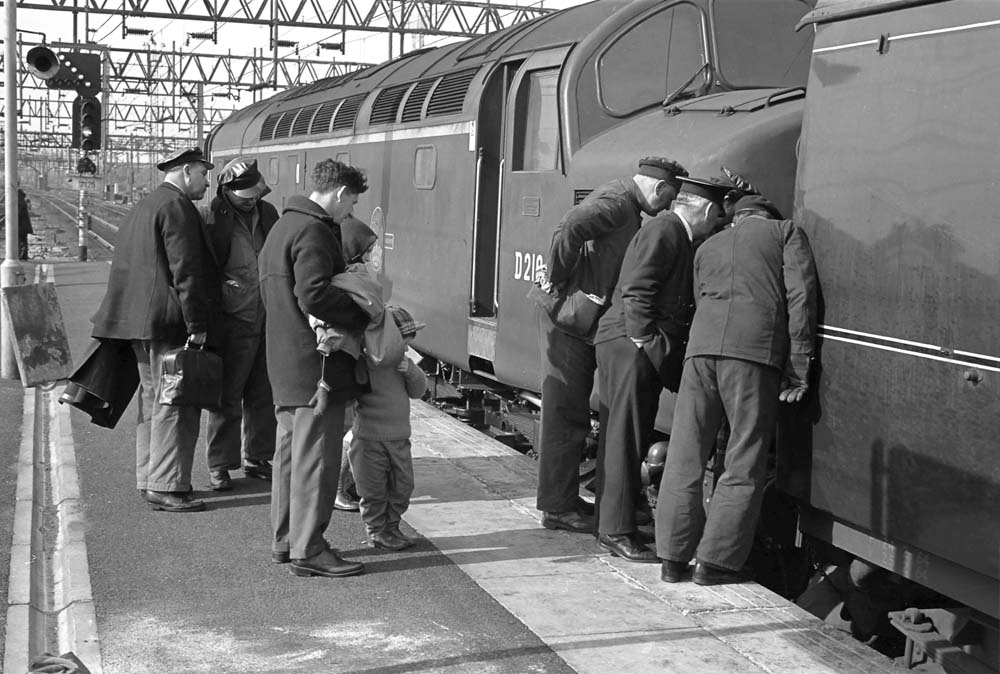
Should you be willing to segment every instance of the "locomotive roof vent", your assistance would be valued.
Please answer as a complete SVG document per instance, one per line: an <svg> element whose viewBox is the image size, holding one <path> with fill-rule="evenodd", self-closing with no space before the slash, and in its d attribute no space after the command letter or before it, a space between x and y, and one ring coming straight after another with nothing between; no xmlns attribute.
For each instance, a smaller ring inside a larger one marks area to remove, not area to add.
<svg viewBox="0 0 1000 674"><path fill-rule="evenodd" d="M327 102L322 104L312 120L309 132L311 134L325 133L329 132L331 122L335 114L343 99Z"/></svg>
<svg viewBox="0 0 1000 674"><path fill-rule="evenodd" d="M404 103L401 122L415 122L421 119L425 100L436 80L435 78L419 81L409 95Z"/></svg>
<svg viewBox="0 0 1000 674"><path fill-rule="evenodd" d="M362 93L350 97L344 100L336 114L332 126L333 131L353 129L356 118L360 107L368 93Z"/></svg>
<svg viewBox="0 0 1000 674"><path fill-rule="evenodd" d="M393 123L396 121L400 104L411 84L404 84L390 87L383 89L378 95L373 105L369 120L370 125Z"/></svg>
<svg viewBox="0 0 1000 674"><path fill-rule="evenodd" d="M290 133L295 118L300 109L292 109L284 112L278 121L274 131L273 139L275 139L288 137Z"/></svg>
<svg viewBox="0 0 1000 674"><path fill-rule="evenodd" d="M271 140L273 137L276 124L283 113L278 112L268 115L262 125L260 133L259 140Z"/></svg>
<svg viewBox="0 0 1000 674"><path fill-rule="evenodd" d="M311 123L321 104L316 103L301 109L296 117L291 130L291 136L305 135L309 133Z"/></svg>
<svg viewBox="0 0 1000 674"><path fill-rule="evenodd" d="M478 68L470 69L449 74L442 77L439 83L433 92L427 107L427 117L431 117L457 114L462 111L466 94Z"/></svg>

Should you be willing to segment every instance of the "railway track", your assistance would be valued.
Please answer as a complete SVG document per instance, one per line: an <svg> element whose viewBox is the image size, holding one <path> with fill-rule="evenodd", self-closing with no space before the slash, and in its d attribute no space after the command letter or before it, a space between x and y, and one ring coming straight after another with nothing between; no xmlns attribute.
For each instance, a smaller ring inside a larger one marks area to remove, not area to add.
<svg viewBox="0 0 1000 674"><path fill-rule="evenodd" d="M89 218L88 235L108 252L113 252L119 228L117 224L128 210L98 201L89 197L85 203L85 208ZM77 215L79 206L78 195L74 192L67 190L51 190L40 194L39 198L44 206L54 211L73 228L77 228Z"/></svg>

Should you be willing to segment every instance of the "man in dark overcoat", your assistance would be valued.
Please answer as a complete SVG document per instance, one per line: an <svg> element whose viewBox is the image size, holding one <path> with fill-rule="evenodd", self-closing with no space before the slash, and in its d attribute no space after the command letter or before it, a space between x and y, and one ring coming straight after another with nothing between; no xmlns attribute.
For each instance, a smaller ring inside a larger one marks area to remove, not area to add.
<svg viewBox="0 0 1000 674"><path fill-rule="evenodd" d="M597 529L599 545L615 555L634 562L657 563L657 556L637 540L636 502L641 486L641 462L652 439L660 391L664 386L675 391L693 306L692 289L693 243L709 236L721 223L724 212L724 199L732 185L681 177L681 188L671 210L643 224L626 250L611 309L602 317L595 338L599 377L601 430L597 465Z"/></svg>
<svg viewBox="0 0 1000 674"><path fill-rule="evenodd" d="M539 462L536 507L543 512L542 524L547 528L589 533L593 531L592 506L579 497L579 466L584 445L590 430L590 400L596 367L595 350L591 338L601 312L607 309L627 245L639 227L644 212L651 217L669 205L679 189L678 177L688 175L682 166L666 158L648 157L640 160L635 176L611 181L599 187L567 212L553 233L547 266L547 290L558 309L556 317L539 305L538 314L541 361L541 418L538 444ZM575 324L571 327L559 322L564 318Z"/></svg>
<svg viewBox="0 0 1000 674"><path fill-rule="evenodd" d="M329 549L323 536L332 515L341 461L345 403L362 390L355 376L356 361L344 351L336 351L324 360L316 348L316 338L307 321L306 313L342 330L363 329L368 319L351 297L331 284L332 277L345 270L338 222L349 215L360 194L367 190L366 180L359 170L330 159L318 163L312 175L313 189L309 197L291 196L266 241L259 257L260 288L267 315L266 327L267 365L273 393L278 428L273 468L271 508L273 562L290 563L296 576L348 576L363 573L363 564L345 561ZM329 401L323 410L312 408L322 370Z"/></svg>
<svg viewBox="0 0 1000 674"><path fill-rule="evenodd" d="M256 159L239 157L227 163L220 171L217 195L201 213L206 237L210 244L213 262L219 271L221 290L223 381L222 404L219 410L209 410L206 440L210 487L218 492L233 488L229 471L242 468L246 477L271 480L276 428L273 399L266 366L264 329L265 314L259 288L258 257L268 234L279 216L275 207L261 198L270 191L259 171Z"/></svg>
<svg viewBox="0 0 1000 674"><path fill-rule="evenodd" d="M661 576L665 582L677 582L695 557L694 583L705 585L738 582L751 548L760 508L768 453L773 440L779 402L799 402L807 391L809 365L813 353L817 319L817 280L813 256L805 233L790 220L783 220L772 203L757 194L736 201L733 226L707 240L695 254L694 277L696 305L656 510L656 549L663 562ZM706 462L715 446L717 429L727 419L731 430L724 458L724 470L715 487L706 517L702 483Z"/></svg>
<svg viewBox="0 0 1000 674"><path fill-rule="evenodd" d="M213 279L207 243L201 228L199 214L192 201L202 198L207 188L207 172L212 166L197 147L176 152L156 165L165 175L164 182L134 206L120 226L105 297L94 319L93 337L130 340L138 362L140 392L136 442L136 476L138 489L155 509L184 512L204 509L204 502L191 497L190 475L200 424L200 408L164 405L160 401L160 367L165 353L186 343L205 345L213 315L218 309L218 282Z"/></svg>

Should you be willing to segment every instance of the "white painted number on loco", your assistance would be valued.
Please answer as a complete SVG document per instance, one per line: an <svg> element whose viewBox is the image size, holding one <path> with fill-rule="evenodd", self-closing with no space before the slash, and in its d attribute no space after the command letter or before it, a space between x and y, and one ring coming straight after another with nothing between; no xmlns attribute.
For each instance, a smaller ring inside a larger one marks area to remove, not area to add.
<svg viewBox="0 0 1000 674"><path fill-rule="evenodd" d="M515 272L514 276L515 280L521 280L533 282L544 266L544 257L540 254L515 251Z"/></svg>

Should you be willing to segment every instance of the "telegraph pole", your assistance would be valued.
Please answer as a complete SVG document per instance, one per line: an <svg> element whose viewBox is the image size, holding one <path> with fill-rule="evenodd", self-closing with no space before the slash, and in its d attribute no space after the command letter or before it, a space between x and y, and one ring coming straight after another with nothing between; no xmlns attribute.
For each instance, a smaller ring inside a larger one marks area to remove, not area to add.
<svg viewBox="0 0 1000 674"><path fill-rule="evenodd" d="M17 38L16 11L17 3L8 1L4 3L6 18L4 88L5 114L4 118L5 146L4 150L5 166L4 178L6 227L5 246L6 252L4 261L0 266L0 287L13 287L23 282L23 270L18 258L18 235L17 154L17 61L16 46ZM0 377L14 379L19 376L15 356L15 346L12 325L5 312L0 312Z"/></svg>

